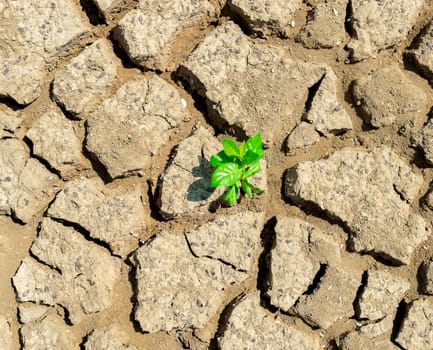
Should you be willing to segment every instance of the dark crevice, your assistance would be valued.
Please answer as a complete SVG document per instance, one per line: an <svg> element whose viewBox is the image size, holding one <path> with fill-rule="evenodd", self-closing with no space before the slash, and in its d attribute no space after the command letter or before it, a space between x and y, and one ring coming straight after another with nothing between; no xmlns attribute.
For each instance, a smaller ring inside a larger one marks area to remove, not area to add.
<svg viewBox="0 0 433 350"><path fill-rule="evenodd" d="M61 178L61 173L56 169L51 166L48 161L43 158L39 156L34 154L34 146L32 141L26 136L23 139L23 140L29 148L31 158L33 158L37 160L52 173L58 176L58 178Z"/></svg>
<svg viewBox="0 0 433 350"><path fill-rule="evenodd" d="M416 274L418 285L417 284L417 289L418 293L423 294L425 294L426 290L425 292L426 282L428 281L427 272L427 267L426 262L422 262L424 263L421 263L417 270L417 274Z"/></svg>
<svg viewBox="0 0 433 350"><path fill-rule="evenodd" d="M86 334L83 338L80 345L79 346L79 350L86 350L86 349L85 345L88 340L90 333L88 334Z"/></svg>
<svg viewBox="0 0 433 350"><path fill-rule="evenodd" d="M403 322L407 315L409 306L403 299L399 304L393 324L393 328L391 334L391 341L397 346L401 349L403 348L395 341L395 340L401 328Z"/></svg>
<svg viewBox="0 0 433 350"><path fill-rule="evenodd" d="M116 257L120 257L119 256L113 253L108 243L97 238L91 236L89 231L80 225L80 224L73 222L61 218L53 217L49 217L54 221L62 224L63 226L72 228L79 233L87 240L96 244L103 247L108 250L110 254Z"/></svg>
<svg viewBox="0 0 433 350"><path fill-rule="evenodd" d="M320 86L322 82L325 77L326 73L324 73L319 80L310 87L308 89L308 96L306 102L305 100L305 105L304 109L301 120L306 120L306 117L312 106L312 103Z"/></svg>
<svg viewBox="0 0 433 350"><path fill-rule="evenodd" d="M194 106L205 118L208 123L214 130L214 134L217 135L223 133L223 127L227 124L225 120L221 118L215 110L213 105L206 97L206 88L198 78L189 70L186 67L180 66L176 71L171 73L171 78L176 84L181 85L186 92L191 96L194 102Z"/></svg>
<svg viewBox="0 0 433 350"><path fill-rule="evenodd" d="M13 98L2 96L0 96L0 104L6 105L9 108L16 112L21 110L31 103L23 105L18 104Z"/></svg>
<svg viewBox="0 0 433 350"><path fill-rule="evenodd" d="M372 256L374 259L384 265L394 267L398 267L406 264L399 261L398 261L393 257L389 255L384 252L377 252L369 250L370 251L358 251L358 252L361 256L368 255ZM348 245L348 250L354 252L356 252L353 247L354 244L352 240L349 240Z"/></svg>
<svg viewBox="0 0 433 350"><path fill-rule="evenodd" d="M244 292L228 303L228 304L223 310L220 315L220 317L218 321L218 325L217 330L214 336L210 341L209 350L216 350L220 349L219 345L218 344L218 338L222 336L223 336L224 332L226 331L228 322L233 311L237 304L245 297L245 296Z"/></svg>
<svg viewBox="0 0 433 350"><path fill-rule="evenodd" d="M123 67L127 69L132 69L134 68L142 70L143 72L148 71L137 65L133 62L132 61L125 51L121 46L117 37L116 36L116 27L114 27L110 32L108 38L111 41L112 45L113 51L117 57L121 60Z"/></svg>
<svg viewBox="0 0 433 350"><path fill-rule="evenodd" d="M150 211L150 216L154 219L158 221L162 221L164 220L161 214L160 213L159 208L157 204L158 202L158 198L160 198L161 194L160 192L161 190L160 186L156 185L156 187L152 180L148 179L147 181L148 189L147 188L148 203Z"/></svg>
<svg viewBox="0 0 433 350"><path fill-rule="evenodd" d="M105 24L105 22L101 16L96 6L92 1L84 0L80 0L80 4L82 8L86 14L91 24L95 26Z"/></svg>
<svg viewBox="0 0 433 350"><path fill-rule="evenodd" d="M360 308L360 304L359 304L361 296L362 296L367 286L368 277L368 273L369 272L365 271L364 272L361 279L361 284L356 294L355 298L353 302L353 308L355 312L355 316L359 321L361 312Z"/></svg>
<svg viewBox="0 0 433 350"><path fill-rule="evenodd" d="M263 33L259 32L256 32L252 30L248 26L243 19L242 16L231 9L228 0L221 11L221 17L223 17L228 18L239 26L241 30L245 35L255 37L257 36L262 37Z"/></svg>
<svg viewBox="0 0 433 350"><path fill-rule="evenodd" d="M62 273L61 269L53 265L46 262L41 259L36 255L32 252L31 247L29 250L29 256L35 260L40 264L51 269L52 270L56 271L58 274L62 275Z"/></svg>
<svg viewBox="0 0 433 350"><path fill-rule="evenodd" d="M267 295L267 291L272 288L271 258L270 252L274 248L275 244L276 237L275 228L277 221L276 217L273 217L265 224L260 236L263 250L259 257L258 266L257 288L260 292L261 300L261 306L274 313L278 309L272 305L270 301L270 297Z"/></svg>
<svg viewBox="0 0 433 350"><path fill-rule="evenodd" d="M320 286L320 282L323 277L326 273L328 266L327 264L320 264L320 267L313 280L311 284L309 285L307 289L303 294L304 295L312 295Z"/></svg>
<svg viewBox="0 0 433 350"><path fill-rule="evenodd" d="M92 168L104 182L104 184L111 183L112 179L108 172L106 168L93 152L88 151L84 144L86 143L84 140L82 147L82 152L85 157L90 161ZM86 126L85 135L85 141L87 138L87 128Z"/></svg>
<svg viewBox="0 0 433 350"><path fill-rule="evenodd" d="M132 324L135 331L141 333L148 333L144 332L139 323L135 318L135 312L138 305L138 293L139 295L138 286L138 282L136 278L137 269L134 263L132 262L135 258L135 251L128 255L128 257L124 260L125 264L129 267L128 276L128 280L131 286L132 291L132 295L130 299L130 304L131 302L132 308L129 317L130 321ZM156 235L154 235L148 239L145 244L150 242L151 240L155 239Z"/></svg>
<svg viewBox="0 0 433 350"><path fill-rule="evenodd" d="M200 258L200 256L196 255L193 250L186 234L184 234L184 237L188 248L192 256L196 258Z"/></svg>
<svg viewBox="0 0 433 350"><path fill-rule="evenodd" d="M354 34L354 32L351 21L351 16L353 11L352 0L348 0L346 8L346 12L344 24L345 24L345 29L349 36L352 38Z"/></svg>

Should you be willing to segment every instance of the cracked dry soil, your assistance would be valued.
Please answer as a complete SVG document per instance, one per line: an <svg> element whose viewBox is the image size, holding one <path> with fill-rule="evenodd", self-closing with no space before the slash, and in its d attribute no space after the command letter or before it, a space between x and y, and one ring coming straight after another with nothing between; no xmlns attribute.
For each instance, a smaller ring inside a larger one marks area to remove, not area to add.
<svg viewBox="0 0 433 350"><path fill-rule="evenodd" d="M241 349L433 350L433 247L431 236L433 213L433 16L433 3L429 0L284 0L163 0L0 0L0 349L170 350ZM228 135L240 141L261 131L266 149L261 172L251 180L267 192L229 208L221 201L223 190L209 188L209 156L220 150L220 138Z"/></svg>

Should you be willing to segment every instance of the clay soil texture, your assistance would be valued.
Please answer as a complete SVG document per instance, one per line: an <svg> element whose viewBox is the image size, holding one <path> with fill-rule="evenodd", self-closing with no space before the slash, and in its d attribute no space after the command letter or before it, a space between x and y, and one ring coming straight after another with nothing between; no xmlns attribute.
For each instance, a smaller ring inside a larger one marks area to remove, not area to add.
<svg viewBox="0 0 433 350"><path fill-rule="evenodd" d="M292 349L365 350L387 349L433 350L433 244L431 238L433 206L433 3L429 0L79 0L0 0L0 349L5 350L124 350L237 350ZM210 156L220 151L223 136L240 142L260 131L265 149L260 172L250 180L266 191L249 199L241 193L237 205L230 206L223 200L224 188L210 188Z"/></svg>

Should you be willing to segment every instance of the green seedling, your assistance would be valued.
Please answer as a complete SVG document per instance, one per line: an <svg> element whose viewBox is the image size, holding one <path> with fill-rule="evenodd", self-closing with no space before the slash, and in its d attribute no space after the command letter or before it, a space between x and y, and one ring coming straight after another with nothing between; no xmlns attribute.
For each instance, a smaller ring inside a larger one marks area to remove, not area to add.
<svg viewBox="0 0 433 350"><path fill-rule="evenodd" d="M222 138L223 150L216 154L211 156L210 163L215 169L211 177L211 187L215 187L222 186L228 188L223 197L231 206L235 204L239 195L240 188L251 199L253 192L262 193L265 191L248 182L248 178L260 172L261 168L258 161L262 158L264 153L262 143L261 134L257 133L246 141L243 141L239 146L234 140L226 138Z"/></svg>

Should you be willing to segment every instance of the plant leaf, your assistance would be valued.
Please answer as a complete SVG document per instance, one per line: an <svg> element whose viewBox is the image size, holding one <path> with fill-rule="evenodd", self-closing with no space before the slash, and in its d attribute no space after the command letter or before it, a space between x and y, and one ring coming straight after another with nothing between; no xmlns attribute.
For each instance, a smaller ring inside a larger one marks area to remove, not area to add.
<svg viewBox="0 0 433 350"><path fill-rule="evenodd" d="M248 165L257 162L261 157L262 156L258 154L253 151L249 150L248 150L245 155L242 161L242 165Z"/></svg>
<svg viewBox="0 0 433 350"><path fill-rule="evenodd" d="M257 187L250 183L251 190L254 192L259 193L263 193L266 191L262 189L258 187Z"/></svg>
<svg viewBox="0 0 433 350"><path fill-rule="evenodd" d="M229 163L232 162L232 157L228 157L224 151L221 151L216 154L212 155L210 158L210 165L214 167L217 167L225 163Z"/></svg>
<svg viewBox="0 0 433 350"><path fill-rule="evenodd" d="M244 140L239 146L239 151L240 157L242 160L244 156L246 151L246 143Z"/></svg>
<svg viewBox="0 0 433 350"><path fill-rule="evenodd" d="M223 149L227 156L233 156L240 157L240 153L239 148L237 144L234 140L226 138L222 138L221 143L222 141Z"/></svg>
<svg viewBox="0 0 433 350"><path fill-rule="evenodd" d="M242 175L242 171L238 164L234 163L226 163L217 167L212 174L211 179L211 187L215 187L222 186L229 187L234 185L240 180Z"/></svg>
<svg viewBox="0 0 433 350"><path fill-rule="evenodd" d="M260 133L256 133L256 134L250 137L246 142L246 149L252 151L257 154L261 156L259 157L263 156L264 153L262 143L261 135Z"/></svg>
<svg viewBox="0 0 433 350"><path fill-rule="evenodd" d="M252 192L251 185L246 179L242 181L242 190L246 193L249 198L252 198Z"/></svg>
<svg viewBox="0 0 433 350"><path fill-rule="evenodd" d="M261 171L261 168L259 163L258 161L252 164L245 170L243 178L245 179Z"/></svg>
<svg viewBox="0 0 433 350"><path fill-rule="evenodd" d="M235 184L225 193L224 198L231 206L235 204L237 200L239 189L238 185Z"/></svg>

